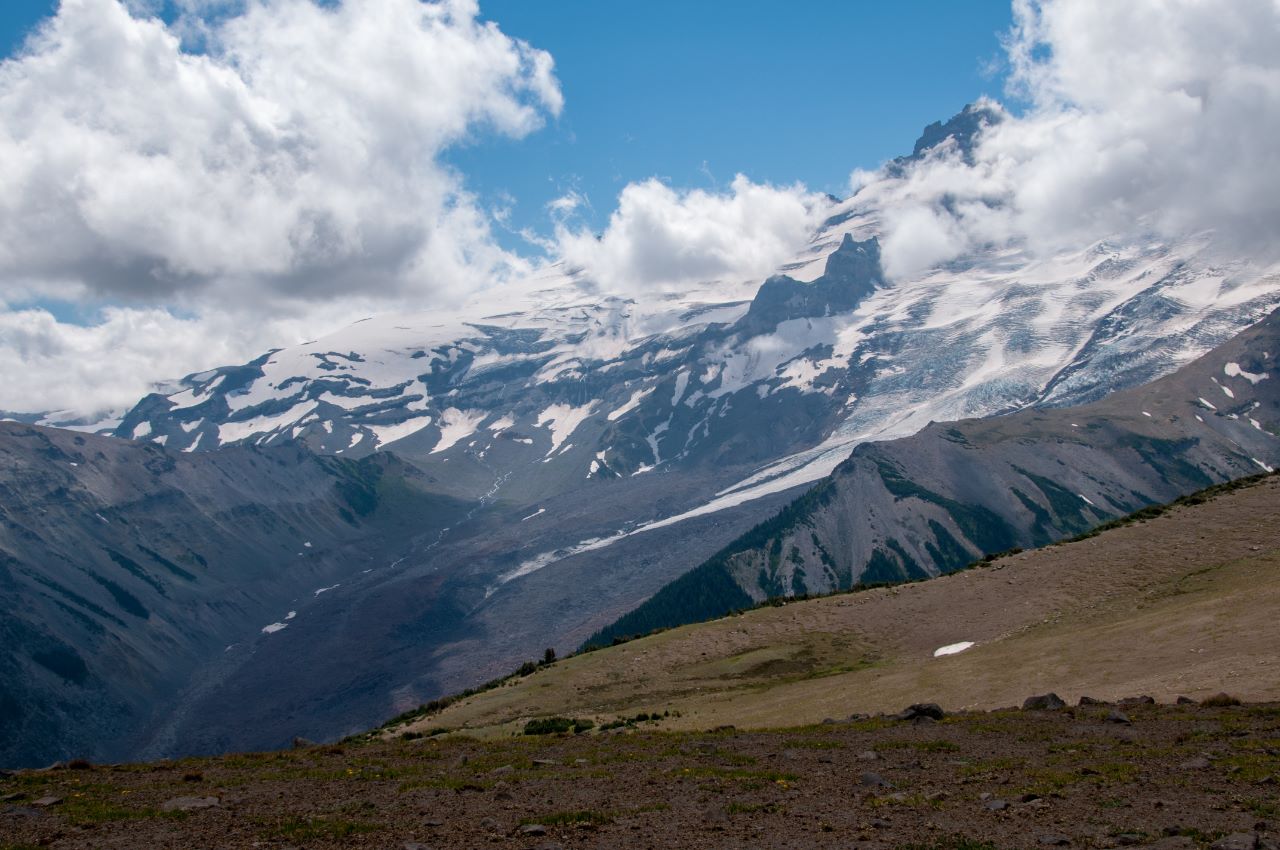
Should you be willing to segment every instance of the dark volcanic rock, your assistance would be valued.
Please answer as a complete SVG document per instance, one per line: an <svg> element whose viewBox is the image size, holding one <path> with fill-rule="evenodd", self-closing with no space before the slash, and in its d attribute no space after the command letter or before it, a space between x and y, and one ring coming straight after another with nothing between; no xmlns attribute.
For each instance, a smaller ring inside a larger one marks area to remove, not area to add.
<svg viewBox="0 0 1280 850"><path fill-rule="evenodd" d="M1066 703L1055 692L1042 695L1029 697L1024 702L1022 706L1022 710L1033 710L1054 711L1062 709L1066 707Z"/></svg>

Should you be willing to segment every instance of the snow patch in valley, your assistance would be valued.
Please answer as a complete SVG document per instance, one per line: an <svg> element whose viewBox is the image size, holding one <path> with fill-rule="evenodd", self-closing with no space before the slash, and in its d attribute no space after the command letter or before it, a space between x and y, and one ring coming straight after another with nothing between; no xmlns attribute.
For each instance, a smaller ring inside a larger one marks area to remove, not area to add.
<svg viewBox="0 0 1280 850"><path fill-rule="evenodd" d="M970 641L964 641L940 647L933 652L933 657L940 657L952 655L960 653L974 646L976 642Z"/></svg>
<svg viewBox="0 0 1280 850"><path fill-rule="evenodd" d="M288 624L283 622L275 622L261 628L261 632L265 634L272 634L283 630L288 627Z"/></svg>

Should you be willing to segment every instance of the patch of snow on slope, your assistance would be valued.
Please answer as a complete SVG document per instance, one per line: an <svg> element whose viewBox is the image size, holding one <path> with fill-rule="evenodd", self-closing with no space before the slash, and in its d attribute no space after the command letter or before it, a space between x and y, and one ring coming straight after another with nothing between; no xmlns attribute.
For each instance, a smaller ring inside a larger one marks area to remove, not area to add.
<svg viewBox="0 0 1280 850"><path fill-rule="evenodd" d="M376 440L376 445L380 448L417 432L428 426L432 420L430 415L424 417L409 419L402 422L388 425L372 425L368 426L373 433Z"/></svg>
<svg viewBox="0 0 1280 850"><path fill-rule="evenodd" d="M1255 385L1261 381L1269 378L1268 373L1263 373L1259 374L1247 372L1240 367L1238 363L1230 362L1224 366L1224 373L1230 377L1240 377L1244 378Z"/></svg>
<svg viewBox="0 0 1280 850"><path fill-rule="evenodd" d="M441 436L438 442L431 450L431 454L442 452L453 446L459 441L473 434L487 414L483 411L463 411L456 408L448 408L441 412Z"/></svg>
<svg viewBox="0 0 1280 850"><path fill-rule="evenodd" d="M974 646L976 642L970 641L964 641L940 647L933 652L933 657L942 657L957 654L966 650Z"/></svg>
<svg viewBox="0 0 1280 850"><path fill-rule="evenodd" d="M547 455L549 456L557 451L568 437L591 415L597 403L593 401L578 407L561 403L553 404L538 414L535 424L539 427L548 427L551 432L551 448Z"/></svg>
<svg viewBox="0 0 1280 850"><path fill-rule="evenodd" d="M274 416L263 416L241 422L227 422L218 426L218 438L224 443L238 441L257 434L268 434L292 425L317 408L317 403L313 401L297 405L282 413Z"/></svg>
<svg viewBox="0 0 1280 850"><path fill-rule="evenodd" d="M634 409L648 396L656 389L652 388L636 390L627 402L609 413L606 418L610 422L615 421Z"/></svg>

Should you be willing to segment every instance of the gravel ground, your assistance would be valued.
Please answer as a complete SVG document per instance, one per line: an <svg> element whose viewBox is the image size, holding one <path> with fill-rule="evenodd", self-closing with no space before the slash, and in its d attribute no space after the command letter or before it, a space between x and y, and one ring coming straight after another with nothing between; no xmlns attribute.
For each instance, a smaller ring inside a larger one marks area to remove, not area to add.
<svg viewBox="0 0 1280 850"><path fill-rule="evenodd" d="M0 776L0 848L387 848L391 850L434 848L910 848L942 850L1043 847L1269 848L1280 834L1280 703L1219 707L1192 705L1092 705L1052 711L1006 710L948 715L940 721L864 718L768 732L621 732L516 737L495 741L455 738L363 743L140 765L100 766L73 764Z"/></svg>

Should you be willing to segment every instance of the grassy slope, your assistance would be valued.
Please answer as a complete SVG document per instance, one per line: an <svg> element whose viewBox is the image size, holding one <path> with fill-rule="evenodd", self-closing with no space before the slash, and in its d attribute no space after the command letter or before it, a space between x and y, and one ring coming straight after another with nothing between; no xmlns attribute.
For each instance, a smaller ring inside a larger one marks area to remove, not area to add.
<svg viewBox="0 0 1280 850"><path fill-rule="evenodd" d="M604 722L642 712L672 712L663 728L775 727L888 710L928 698L950 708L989 708L1017 703L1028 694L1054 690L1069 698L1084 694L1110 698L1143 691L1161 699L1229 690L1253 700L1280 699L1280 666L1273 657L1280 634L1280 540L1280 480L1272 476L1257 484L1076 542L1002 558L990 566L920 583L795 603L674 630L566 660L454 704L403 729L467 728L476 733L508 733L535 716L572 715ZM935 648L967 639L979 645L960 655L933 659Z"/></svg>

